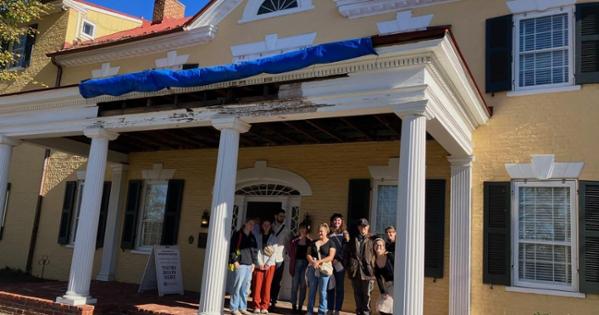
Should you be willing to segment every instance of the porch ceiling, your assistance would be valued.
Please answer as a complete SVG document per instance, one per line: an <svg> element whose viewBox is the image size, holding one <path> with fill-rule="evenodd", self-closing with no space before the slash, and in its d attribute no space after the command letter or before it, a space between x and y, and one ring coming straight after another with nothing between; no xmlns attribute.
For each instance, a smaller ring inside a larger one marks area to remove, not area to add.
<svg viewBox="0 0 599 315"><path fill-rule="evenodd" d="M372 141L386 141L399 140L401 133L401 119L395 114L372 115L274 122L252 124L250 131L241 135L240 146L245 147L279 146L288 145L342 143ZM168 129L120 133L120 137L110 143L110 149L122 153L159 151L160 150L177 150L190 149L217 148L219 143L219 132L211 127L196 127L192 128ZM67 137L78 142L89 143L89 138L82 136ZM433 138L428 136L429 140Z"/></svg>

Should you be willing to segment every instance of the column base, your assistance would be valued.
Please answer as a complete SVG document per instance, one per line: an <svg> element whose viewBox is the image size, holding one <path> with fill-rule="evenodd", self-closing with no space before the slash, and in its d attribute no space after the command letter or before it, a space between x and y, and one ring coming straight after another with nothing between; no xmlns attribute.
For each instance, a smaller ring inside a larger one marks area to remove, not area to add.
<svg viewBox="0 0 599 315"><path fill-rule="evenodd" d="M200 315L220 315L223 313L219 312L206 312L198 311L199 312L196 314Z"/></svg>
<svg viewBox="0 0 599 315"><path fill-rule="evenodd" d="M99 274L96 276L96 280L101 281L107 282L116 280L115 279L115 276L111 274Z"/></svg>
<svg viewBox="0 0 599 315"><path fill-rule="evenodd" d="M56 299L56 303L64 304L68 305L77 306L83 305L96 304L97 303L97 299L90 297L92 296L83 297L85 296L71 295L63 295L65 296L57 297Z"/></svg>

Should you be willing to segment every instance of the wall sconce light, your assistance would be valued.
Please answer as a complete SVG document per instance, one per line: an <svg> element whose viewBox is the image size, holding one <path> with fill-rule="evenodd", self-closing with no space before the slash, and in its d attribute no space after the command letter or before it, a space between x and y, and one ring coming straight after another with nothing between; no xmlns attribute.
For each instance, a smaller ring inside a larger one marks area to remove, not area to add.
<svg viewBox="0 0 599 315"><path fill-rule="evenodd" d="M205 210L202 215L201 220L201 227L206 228L209 226L209 221L210 217L208 212L209 211Z"/></svg>

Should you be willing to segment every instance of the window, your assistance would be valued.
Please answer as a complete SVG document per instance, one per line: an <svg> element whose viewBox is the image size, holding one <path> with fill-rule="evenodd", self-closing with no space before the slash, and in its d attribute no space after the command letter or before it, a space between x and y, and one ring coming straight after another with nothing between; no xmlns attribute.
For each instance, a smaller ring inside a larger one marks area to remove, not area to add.
<svg viewBox="0 0 599 315"><path fill-rule="evenodd" d="M81 32L82 36L93 39L95 36L95 25L92 23L88 21L83 21L82 26Z"/></svg>
<svg viewBox="0 0 599 315"><path fill-rule="evenodd" d="M390 225L396 226L397 201L398 191L397 185L389 182L375 184L373 199L373 212L371 220L373 234L384 234L385 228Z"/></svg>
<svg viewBox="0 0 599 315"><path fill-rule="evenodd" d="M18 41L7 45L6 47L8 51L12 53L14 57L14 62L6 68L11 69L21 69L27 67L28 63L27 42L30 35L22 35Z"/></svg>
<svg viewBox="0 0 599 315"><path fill-rule="evenodd" d="M71 224L69 239L69 244L74 245L76 239L76 235L80 214L84 182L83 180L77 181L77 186L75 203L75 207L73 213Z"/></svg>
<svg viewBox="0 0 599 315"><path fill-rule="evenodd" d="M298 3L297 0L265 0L260 7L257 14L259 15L271 13L277 11L279 11L298 7Z"/></svg>
<svg viewBox="0 0 599 315"><path fill-rule="evenodd" d="M545 289L552 289L566 291L577 291L577 240L576 182L572 181L545 181L541 182L516 182L514 196L515 200L512 219L513 229L513 243L512 258L514 267L513 278L515 286Z"/></svg>
<svg viewBox="0 0 599 315"><path fill-rule="evenodd" d="M262 19L270 18L302 12L310 10L314 8L312 0L248 0L241 19L238 23L244 23Z"/></svg>
<svg viewBox="0 0 599 315"><path fill-rule="evenodd" d="M514 84L516 90L520 90L573 85L573 8L562 8L537 14L526 13L515 17L514 24L514 50Z"/></svg>
<svg viewBox="0 0 599 315"><path fill-rule="evenodd" d="M142 205L140 218L138 235L140 235L137 245L138 249L142 249L161 244L163 227L165 212L168 187L168 181L145 181L142 199Z"/></svg>

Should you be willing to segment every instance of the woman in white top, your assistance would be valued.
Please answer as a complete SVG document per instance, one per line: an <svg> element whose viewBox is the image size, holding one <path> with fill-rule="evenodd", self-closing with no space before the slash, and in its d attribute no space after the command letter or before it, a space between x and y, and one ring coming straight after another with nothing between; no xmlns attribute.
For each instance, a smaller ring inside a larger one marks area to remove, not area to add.
<svg viewBox="0 0 599 315"><path fill-rule="evenodd" d="M271 286L275 271L275 264L274 249L273 245L277 244L277 240L272 230L272 225L270 220L263 220L260 231L256 236L258 248L258 253L257 258L258 264L254 270L253 277L254 281L252 289L254 306L254 313L267 314L270 302L270 296Z"/></svg>

